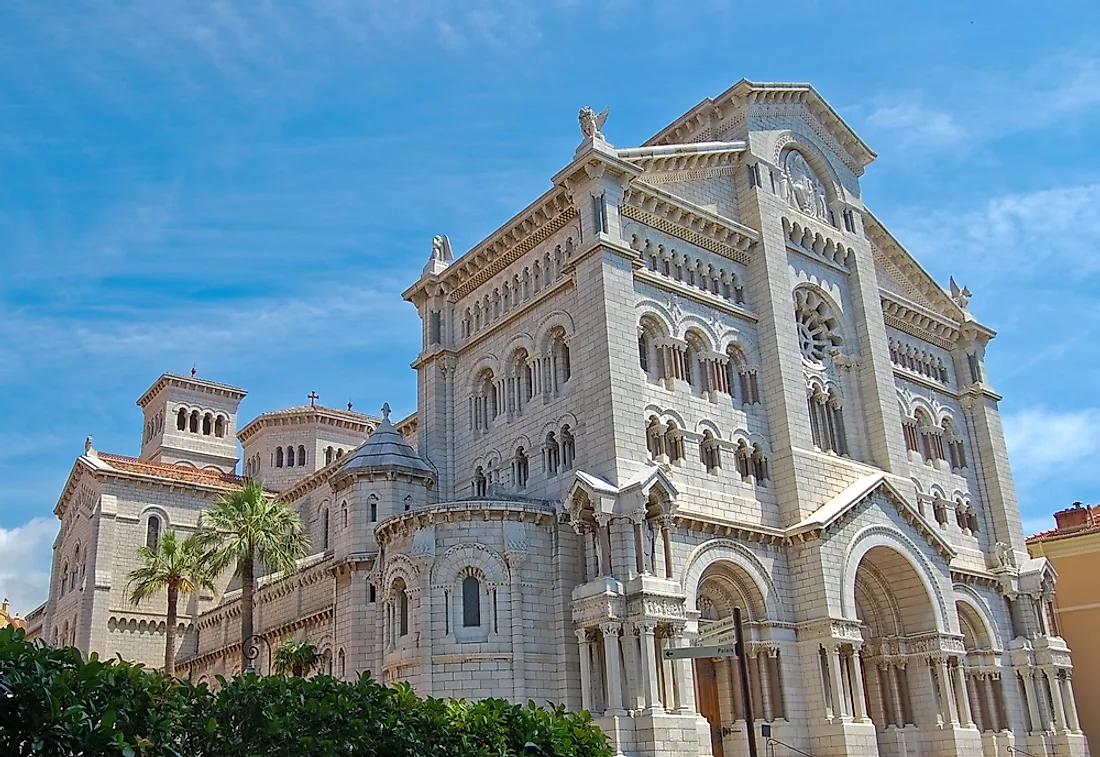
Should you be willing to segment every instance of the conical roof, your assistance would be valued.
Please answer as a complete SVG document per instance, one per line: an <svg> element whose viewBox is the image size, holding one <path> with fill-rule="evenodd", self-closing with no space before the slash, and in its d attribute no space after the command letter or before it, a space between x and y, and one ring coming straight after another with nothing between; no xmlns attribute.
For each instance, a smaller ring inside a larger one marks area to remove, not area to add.
<svg viewBox="0 0 1100 757"><path fill-rule="evenodd" d="M390 408L387 404L382 407L383 417L381 422L364 442L345 457L339 468L339 472L372 471L398 471L434 477L435 471L404 439L389 419Z"/></svg>

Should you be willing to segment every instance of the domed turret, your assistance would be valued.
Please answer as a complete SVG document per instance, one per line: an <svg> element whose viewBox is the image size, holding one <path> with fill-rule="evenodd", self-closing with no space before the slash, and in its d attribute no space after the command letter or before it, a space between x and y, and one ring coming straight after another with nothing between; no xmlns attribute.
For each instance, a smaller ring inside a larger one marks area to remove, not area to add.
<svg viewBox="0 0 1100 757"><path fill-rule="evenodd" d="M386 403L382 408L383 420L366 440L349 454L338 470L336 477L349 473L394 471L412 475L419 475L434 479L435 471L404 439L389 419L390 408Z"/></svg>

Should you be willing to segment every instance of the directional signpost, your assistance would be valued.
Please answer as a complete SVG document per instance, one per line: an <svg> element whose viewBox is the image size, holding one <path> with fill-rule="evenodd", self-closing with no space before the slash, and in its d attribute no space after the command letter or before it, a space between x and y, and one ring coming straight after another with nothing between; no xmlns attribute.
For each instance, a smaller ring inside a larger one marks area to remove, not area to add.
<svg viewBox="0 0 1100 757"><path fill-rule="evenodd" d="M742 620L740 608L735 607L733 611L736 643L732 645L722 645L668 648L663 650L663 658L667 660L724 657L738 657L744 714L747 725L746 732L750 757L757 757L757 750L748 673L747 660L744 644Z"/></svg>

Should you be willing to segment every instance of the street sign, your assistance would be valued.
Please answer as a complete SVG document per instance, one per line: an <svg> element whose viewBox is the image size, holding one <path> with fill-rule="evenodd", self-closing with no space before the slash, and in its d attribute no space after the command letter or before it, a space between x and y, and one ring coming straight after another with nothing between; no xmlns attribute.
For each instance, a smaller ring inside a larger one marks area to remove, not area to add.
<svg viewBox="0 0 1100 757"><path fill-rule="evenodd" d="M671 648L663 649L663 658L667 660L693 658L728 657L738 656L737 645L718 645L714 646L702 646Z"/></svg>

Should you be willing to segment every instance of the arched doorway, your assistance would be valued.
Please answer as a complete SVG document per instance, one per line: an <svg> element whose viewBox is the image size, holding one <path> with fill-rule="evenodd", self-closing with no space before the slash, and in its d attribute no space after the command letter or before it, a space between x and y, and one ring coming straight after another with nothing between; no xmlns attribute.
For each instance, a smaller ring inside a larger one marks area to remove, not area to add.
<svg viewBox="0 0 1100 757"><path fill-rule="evenodd" d="M993 643L984 621L976 608L966 601L956 601L956 608L960 629L963 635L966 654L962 663L970 709L978 729L983 732L997 732L1007 727L1007 721L1002 680Z"/></svg>
<svg viewBox="0 0 1100 757"><path fill-rule="evenodd" d="M733 643L734 635L732 618L734 608L740 608L745 628L751 703L755 723L785 717L778 647L768 643L763 634L768 618L764 597L757 584L744 568L729 560L718 560L705 567L696 590L696 609L700 612L699 628L702 645ZM699 658L694 661L694 678L699 712L710 724L712 750L715 757L726 757L739 753L738 747L744 743L745 708L741 693L739 661L736 657Z"/></svg>
<svg viewBox="0 0 1100 757"><path fill-rule="evenodd" d="M952 705L943 700L955 696L945 664L933 664L928 653L928 637L938 637L937 618L929 591L911 562L900 552L888 546L875 546L866 552L856 569L854 591L857 616L862 624L863 643L858 649L851 645L840 650L841 662L840 669L841 685L832 687L833 708L848 714L864 711L876 726L880 755L898 754L900 742L894 731L934 724L938 713L950 712ZM858 707L855 698L861 692L865 699ZM861 676L862 687L858 685L853 676Z"/></svg>

